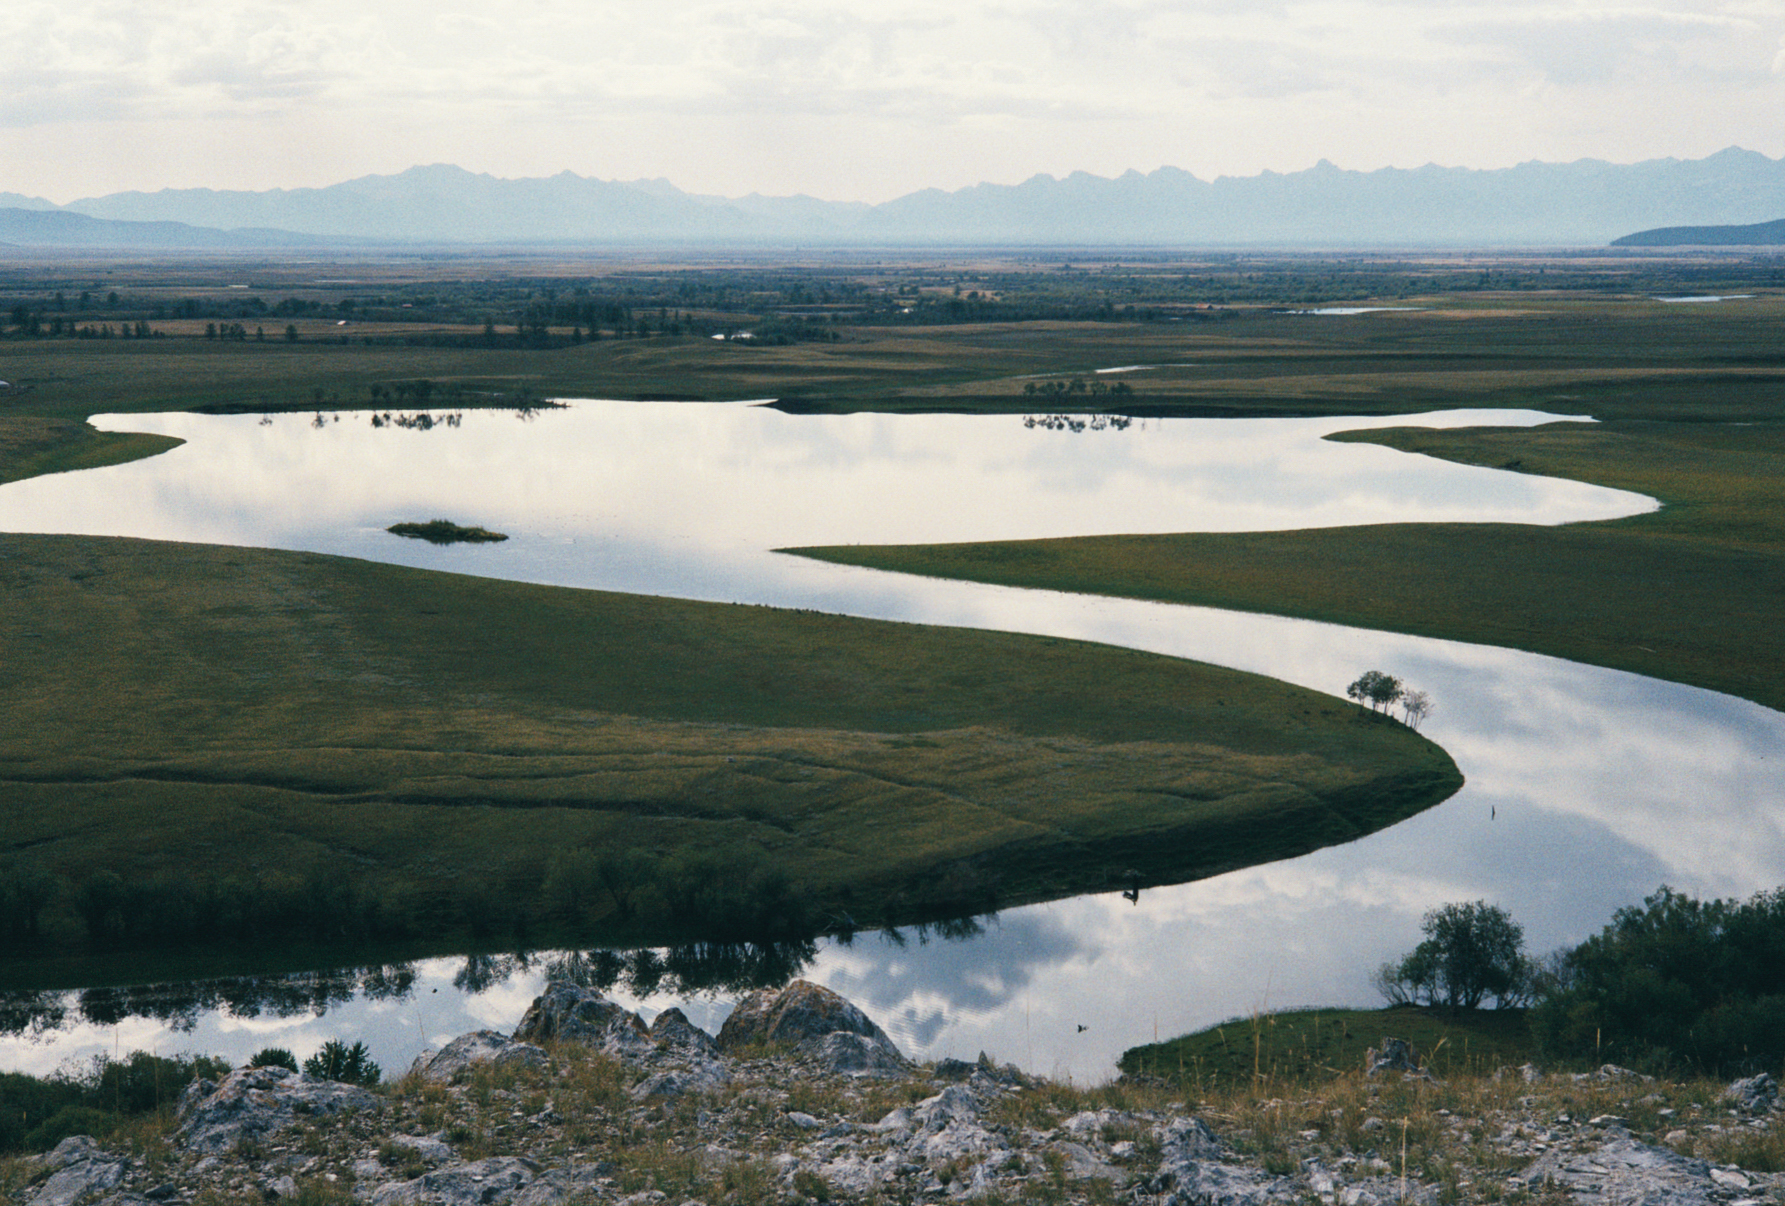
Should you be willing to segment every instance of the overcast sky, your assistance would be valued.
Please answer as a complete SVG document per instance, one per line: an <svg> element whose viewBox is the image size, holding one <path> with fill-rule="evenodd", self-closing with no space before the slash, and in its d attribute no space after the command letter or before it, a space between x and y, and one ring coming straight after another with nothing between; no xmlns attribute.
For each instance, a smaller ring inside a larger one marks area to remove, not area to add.
<svg viewBox="0 0 1785 1206"><path fill-rule="evenodd" d="M508 178L570 172L606 179L666 178L690 192L810 194L831 200L881 201L910 191L1084 170L1103 175L1174 165L1204 178L1304 169L1323 157L1352 170L1436 163L1489 169L1529 160L1696 158L1731 145L1785 157L1785 4L1778 0L727 0L518 0L470 5L454 0L9 0L0 7L0 188L61 201L126 189L303 187L442 161Z"/></svg>

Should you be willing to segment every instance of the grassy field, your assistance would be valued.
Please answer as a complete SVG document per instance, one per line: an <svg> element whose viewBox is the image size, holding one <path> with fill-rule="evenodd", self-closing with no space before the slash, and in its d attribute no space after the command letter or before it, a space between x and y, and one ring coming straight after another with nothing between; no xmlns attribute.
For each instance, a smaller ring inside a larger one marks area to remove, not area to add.
<svg viewBox="0 0 1785 1206"><path fill-rule="evenodd" d="M81 930L86 886L107 871L132 884L209 884L293 899L322 890L358 894L328 915L343 932L438 950L469 938L561 932L631 941L839 928L970 912L1073 892L1183 880L1356 837L1437 802L1461 783L1447 755L1399 724L1363 720L1352 706L1284 684L1167 658L1060 641L523 585L302 554L75 537L0 537L0 648L7 650L8 722L0 739L0 875L60 878L39 940L15 935L10 983L63 983L59 953L202 939L205 925L152 895Z"/></svg>
<svg viewBox="0 0 1785 1206"><path fill-rule="evenodd" d="M24 900L38 871L67 884L48 913L65 941L88 906L103 948L150 941L78 886L113 867L139 885L189 873L211 893L264 892L353 922L341 931L421 934L444 946L552 924L636 941L728 925L844 925L958 913L1073 891L1188 878L1345 839L1443 797L1458 781L1447 758L1396 726L1360 724L1333 700L1217 671L1113 650L437 577L322 558L115 542L3 537L5 670L18 682L3 752L0 899ZM816 552L898 569L1269 610L1517 646L1699 683L1779 706L1779 460L1785 304L1765 265L1655 260L1484 267L1470 260L1367 267L1268 262L1067 266L859 264L806 272L612 265L606 277L480 275L480 264L358 266L377 282L322 285L281 267L125 265L109 298L99 282L0 282L8 302L48 291L83 322L153 322L153 338L0 338L0 481L153 454L165 440L94 432L90 413L428 406L515 406L555 396L776 400L789 410L1114 411L1134 415L1387 414L1457 406L1530 406L1609 419L1596 429L1369 434L1415 451L1646 490L1669 503L1658 517L1557 529L1464 525ZM205 328L253 303L267 313L265 339L207 339ZM1339 319L1290 311L1340 299L1419 307ZM1740 305L1665 306L1651 294L1702 290L1759 294ZM600 331L566 330L563 315L618 315ZM792 339L708 339L759 323ZM239 268L267 299L218 292ZM322 900L326 883L356 884L364 897ZM835 290L827 318L802 316Z"/></svg>
<svg viewBox="0 0 1785 1206"><path fill-rule="evenodd" d="M1570 424L1535 429L1371 431L1348 437L1468 462L1594 482L1660 497L1663 510L1617 521L1547 527L1500 524L1390 525L1261 533L1148 535L932 546L807 548L810 557L914 573L1303 616L1336 623L1513 647L1696 685L1785 709L1785 632L1778 602L1785 597L1785 424L1738 425L1625 421L1589 426Z"/></svg>
<svg viewBox="0 0 1785 1206"><path fill-rule="evenodd" d="M1308 1009L1280 1011L1239 1018L1180 1037L1128 1049L1118 1063L1129 1076L1148 1076L1174 1082L1199 1095L1270 1083L1308 1085L1363 1072L1367 1051L1388 1035L1412 1042L1424 1065L1442 1079L1489 1073L1499 1067L1515 1067L1535 1059L1524 1009L1482 1009L1457 1011L1421 1006L1400 1006L1382 1009Z"/></svg>

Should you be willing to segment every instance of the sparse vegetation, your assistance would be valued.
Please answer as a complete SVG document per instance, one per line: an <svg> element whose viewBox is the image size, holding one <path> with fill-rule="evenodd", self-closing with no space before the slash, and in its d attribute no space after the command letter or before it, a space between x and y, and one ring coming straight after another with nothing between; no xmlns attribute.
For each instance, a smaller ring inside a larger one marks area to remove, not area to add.
<svg viewBox="0 0 1785 1206"><path fill-rule="evenodd" d="M435 518L425 523L411 522L400 522L385 529L395 535L421 539L434 544L502 542L509 538L506 534L493 532L481 527L460 525L450 520Z"/></svg>

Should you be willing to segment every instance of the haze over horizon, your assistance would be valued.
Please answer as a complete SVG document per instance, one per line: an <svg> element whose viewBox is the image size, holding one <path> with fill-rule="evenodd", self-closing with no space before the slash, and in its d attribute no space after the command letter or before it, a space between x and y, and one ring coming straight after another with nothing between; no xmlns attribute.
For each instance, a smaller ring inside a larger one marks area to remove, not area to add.
<svg viewBox="0 0 1785 1206"><path fill-rule="evenodd" d="M1323 158L1348 171L1427 165L1493 169L1530 161L1699 159L1731 145L1785 157L1785 10L1771 0L1463 0L1432 7L1391 0L1293 0L1257 7L1226 0L1099 0L1086 4L922 0L891 7L858 0L676 0L653 6L580 6L553 0L498 14L464 3L198 0L152 11L115 0L17 0L0 12L0 59L9 85L0 99L0 189L65 203L126 190L306 188L438 162L510 179L570 172L599 180L668 180L691 194L807 194L829 201L883 202L921 189L1178 167L1203 179L1305 170Z"/></svg>

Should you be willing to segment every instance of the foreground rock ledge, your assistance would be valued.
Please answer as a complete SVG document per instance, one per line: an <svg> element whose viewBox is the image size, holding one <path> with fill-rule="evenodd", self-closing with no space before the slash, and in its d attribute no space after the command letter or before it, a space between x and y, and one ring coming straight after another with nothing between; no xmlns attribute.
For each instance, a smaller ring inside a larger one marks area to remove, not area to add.
<svg viewBox="0 0 1785 1206"><path fill-rule="evenodd" d="M532 1005L513 1037L482 1030L420 1057L404 1079L377 1092L275 1068L243 1069L188 1090L165 1148L112 1152L81 1136L27 1162L18 1200L29 1206L247 1205L286 1200L311 1206L532 1206L733 1202L990 1200L1224 1206L1306 1203L1341 1206L1515 1199L1654 1206L1753 1206L1785 1199L1785 1174L1758 1173L1679 1154L1684 1128L1659 1145L1634 1138L1623 1119L1609 1114L1577 1122L1534 1094L1516 1099L1529 1116L1435 1117L1478 1157L1477 1167L1434 1179L1392 1166L1392 1130L1381 1118L1363 1117L1356 1134L1383 1136L1383 1152L1338 1150L1323 1130L1286 1128L1265 1167L1174 1100L1157 1109L1077 1108L1074 1094L986 1058L915 1067L862 1011L823 987L798 982L744 1000L715 1040L671 1008L650 1025L592 990L555 984ZM1736 1083L1700 1130L1773 1137L1779 1098L1770 1076ZM1529 1067L1512 1076L1520 1092L1548 1083L1647 1094L1642 1078L1610 1066L1590 1076L1548 1077ZM1301 1117L1318 1102L1269 1101L1261 1109ZM1432 1085L1416 1067L1396 1075ZM1371 1084L1359 1099L1366 1105L1384 1090Z"/></svg>

